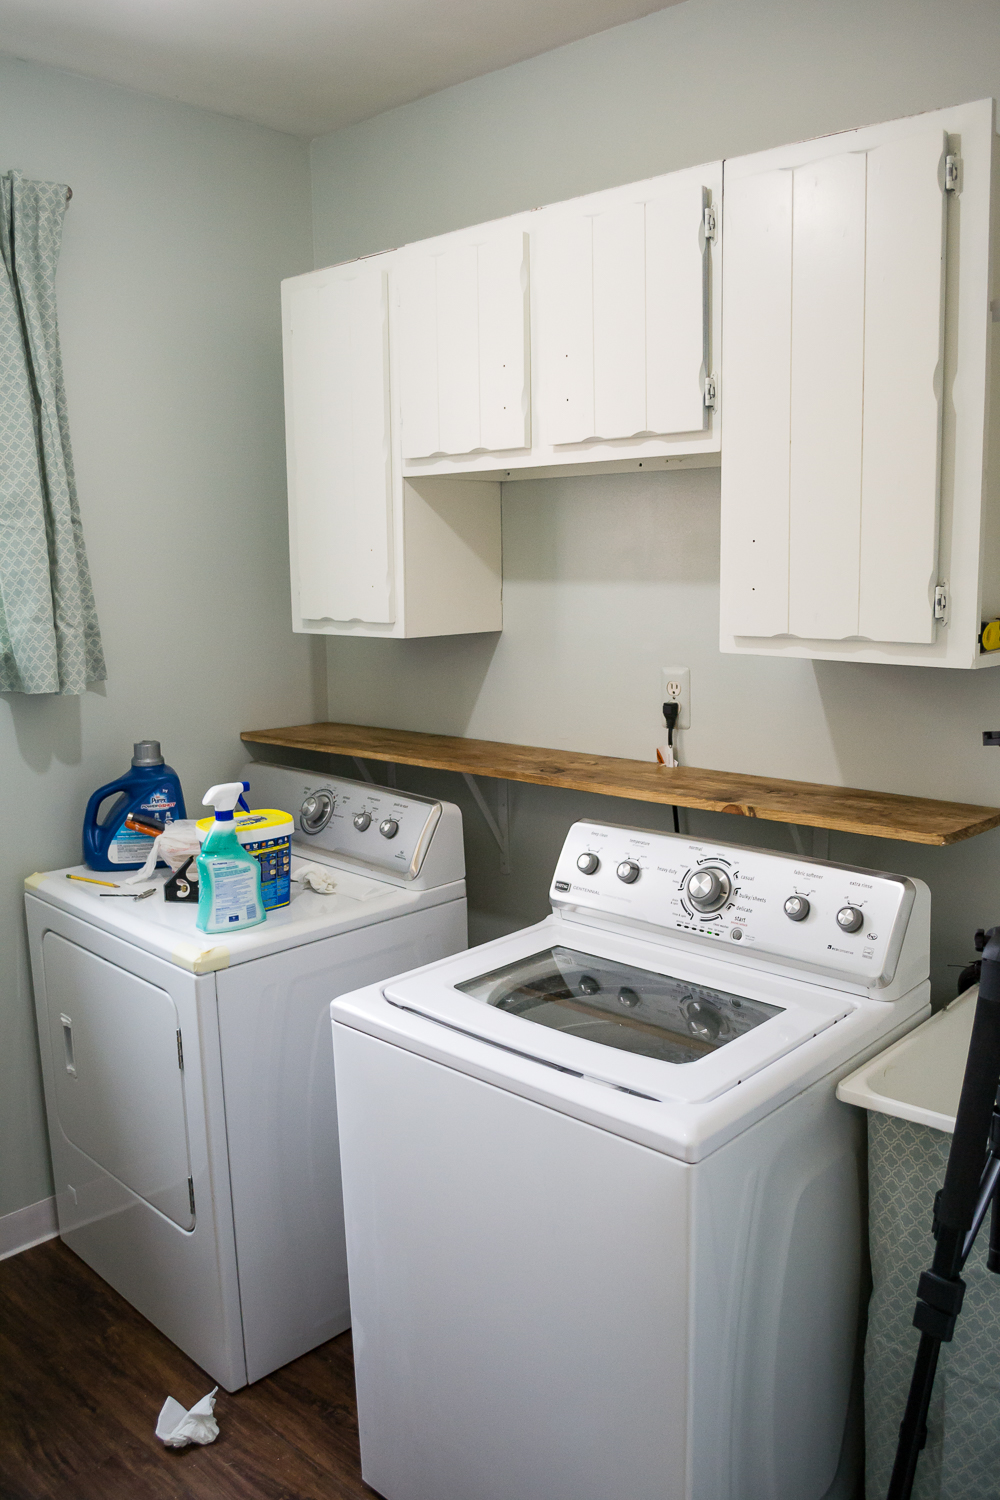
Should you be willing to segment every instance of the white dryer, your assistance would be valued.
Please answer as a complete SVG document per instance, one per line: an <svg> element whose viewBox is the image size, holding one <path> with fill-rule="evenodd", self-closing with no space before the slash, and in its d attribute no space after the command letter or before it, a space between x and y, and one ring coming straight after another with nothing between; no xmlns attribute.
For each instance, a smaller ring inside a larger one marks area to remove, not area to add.
<svg viewBox="0 0 1000 1500"><path fill-rule="evenodd" d="M60 1235L73 1250L220 1384L230 1391L259 1378L350 1326L328 1004L336 994L460 951L468 943L461 816L457 807L385 788L252 762L244 771L251 805L284 808L296 814L292 873L306 860L332 868L337 888L328 896L292 884L293 901L253 929L221 939L197 932L194 906L164 902L161 870L154 897L137 902L101 894L102 887L67 879L65 870L29 877L26 898L34 988Z"/></svg>
<svg viewBox="0 0 1000 1500"><path fill-rule="evenodd" d="M363 1478L387 1500L807 1500L853 1492L844 1442L861 1295L863 1120L834 1097L839 1077L929 1014L929 892L920 882L803 858L593 823L571 827L550 886L552 914L540 924L332 1004Z"/></svg>

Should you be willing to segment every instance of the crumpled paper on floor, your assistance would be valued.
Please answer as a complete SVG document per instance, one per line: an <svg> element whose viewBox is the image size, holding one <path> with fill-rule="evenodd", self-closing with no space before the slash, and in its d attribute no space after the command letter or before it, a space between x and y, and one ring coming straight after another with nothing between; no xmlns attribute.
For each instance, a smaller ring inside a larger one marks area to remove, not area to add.
<svg viewBox="0 0 1000 1500"><path fill-rule="evenodd" d="M178 1448L192 1443L204 1445L213 1442L219 1434L218 1422L213 1414L218 1385L188 1411L172 1397L167 1397L157 1420L156 1435L166 1446Z"/></svg>

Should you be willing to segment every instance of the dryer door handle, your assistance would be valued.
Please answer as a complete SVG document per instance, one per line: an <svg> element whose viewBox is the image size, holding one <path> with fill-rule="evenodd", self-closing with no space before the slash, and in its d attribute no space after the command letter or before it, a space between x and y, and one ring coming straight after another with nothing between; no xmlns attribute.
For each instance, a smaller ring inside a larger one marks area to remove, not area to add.
<svg viewBox="0 0 1000 1500"><path fill-rule="evenodd" d="M63 1030L63 1037L65 1053L65 1065L67 1073L76 1078L77 1072L75 1065L72 1028L73 1024L71 1018L64 1014L60 1014L60 1020Z"/></svg>

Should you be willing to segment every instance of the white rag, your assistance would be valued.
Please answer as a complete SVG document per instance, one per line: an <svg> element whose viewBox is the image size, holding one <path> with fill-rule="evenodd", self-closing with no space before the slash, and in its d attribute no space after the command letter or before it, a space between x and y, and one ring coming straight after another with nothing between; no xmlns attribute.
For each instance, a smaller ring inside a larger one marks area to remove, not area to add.
<svg viewBox="0 0 1000 1500"><path fill-rule="evenodd" d="M205 1445L214 1441L219 1433L218 1423L213 1414L218 1385L188 1411L172 1397L167 1397L157 1420L156 1435L166 1446L178 1448L192 1443Z"/></svg>
<svg viewBox="0 0 1000 1500"><path fill-rule="evenodd" d="M304 885L321 894L333 894L337 887L337 882L332 872L328 869L315 864L298 867L291 875L291 879Z"/></svg>

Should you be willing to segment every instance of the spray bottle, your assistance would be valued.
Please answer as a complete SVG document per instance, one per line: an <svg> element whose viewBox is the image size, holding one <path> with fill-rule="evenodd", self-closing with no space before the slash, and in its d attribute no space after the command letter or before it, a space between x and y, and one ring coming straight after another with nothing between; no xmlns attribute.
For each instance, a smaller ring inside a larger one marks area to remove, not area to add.
<svg viewBox="0 0 1000 1500"><path fill-rule="evenodd" d="M205 837L197 861L199 876L199 897L196 924L198 929L207 933L219 933L242 929L263 922L266 916L261 891L259 863L254 856L243 849L235 831L234 810L243 793L249 789L247 781L212 786L203 799L203 804L215 807L215 820Z"/></svg>

